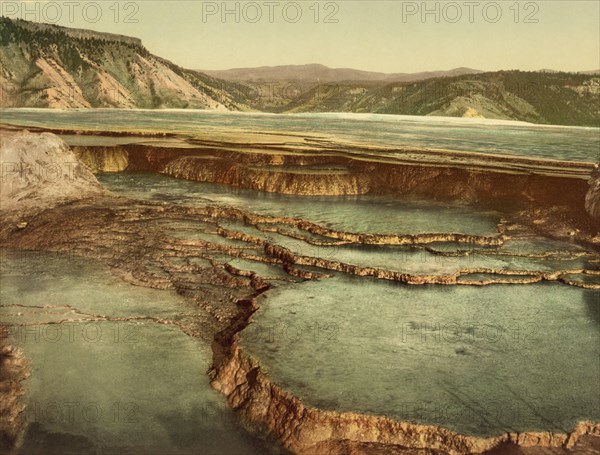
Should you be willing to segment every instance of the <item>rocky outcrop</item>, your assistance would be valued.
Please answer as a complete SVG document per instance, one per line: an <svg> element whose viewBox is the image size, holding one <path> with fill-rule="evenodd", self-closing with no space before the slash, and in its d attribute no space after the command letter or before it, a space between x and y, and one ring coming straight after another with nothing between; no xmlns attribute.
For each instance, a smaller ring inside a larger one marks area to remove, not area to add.
<svg viewBox="0 0 600 455"><path fill-rule="evenodd" d="M14 136L3 143L0 149L0 161L2 170L0 210L5 214L18 212L22 217L27 211L40 211L61 204L104 194L105 191L88 168L79 161L66 143L57 136L50 133L35 134L25 131Z"/></svg>
<svg viewBox="0 0 600 455"><path fill-rule="evenodd" d="M588 213L595 219L600 222L600 168L596 166L589 181L590 188L586 196L585 202L585 206Z"/></svg>

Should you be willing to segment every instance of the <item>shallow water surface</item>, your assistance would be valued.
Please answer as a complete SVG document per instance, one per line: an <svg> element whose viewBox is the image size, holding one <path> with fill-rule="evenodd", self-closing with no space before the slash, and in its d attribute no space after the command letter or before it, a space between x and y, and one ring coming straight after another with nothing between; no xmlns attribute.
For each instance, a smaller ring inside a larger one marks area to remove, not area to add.
<svg viewBox="0 0 600 455"><path fill-rule="evenodd" d="M214 259L271 278L276 287L258 300L261 307L241 337L242 347L258 358L271 378L309 405L344 411L355 411L438 425L468 434L493 435L508 431L570 431L578 420L600 420L600 363L600 305L596 291L555 284L471 286L409 286L325 271L332 277L303 283L286 275L280 265L263 263L219 252ZM125 285L93 261L37 253L11 256L2 261L2 320L12 325L13 339L32 358L33 372L27 383L28 423L25 453L42 453L41 447L72 447L78 453L93 453L98 450L132 453L263 453L272 448L242 432L222 398L210 388L206 374L211 358L209 343L186 336L178 326L197 324L198 310L175 293ZM111 191L119 195L158 202L194 206L222 204L265 215L303 218L336 230L379 234L455 233L497 235L501 214L468 206L370 196L336 197L308 197L272 194L145 173L99 174L98 179ZM247 233L285 247L299 255L414 274L452 274L461 268L544 271L598 267L597 256L571 243L541 238L521 227L504 246L493 248L448 242L414 247L383 245L311 245L305 241L230 220L214 220L223 228ZM224 244L257 255L266 254L260 246L219 236L216 223L160 220L166 236ZM282 224L282 228L307 240L319 237ZM573 274L572 280L597 282L596 276ZM487 280L485 272L470 278Z"/></svg>
<svg viewBox="0 0 600 455"><path fill-rule="evenodd" d="M597 392L600 386L600 303L596 292L553 284L474 287L460 286L409 286L366 279L338 276L324 280L307 282L273 290L260 300L261 309L254 316L255 321L241 336L242 347L259 359L265 370L274 381L301 398L306 404L334 410L382 414L398 419L441 425L456 431L479 435L495 435L508 431L546 430L570 431L578 420L600 420L600 398Z"/></svg>
<svg viewBox="0 0 600 455"><path fill-rule="evenodd" d="M123 125L127 125L128 130L180 132L186 134L213 132L226 135L243 137L244 133L256 133L267 132L273 135L275 140L286 141L285 136L276 137L277 133L301 135L314 138L397 147L432 148L579 161L598 162L599 128L536 125L519 122L441 117L427 117L369 114L322 113L290 114L241 113L192 110L126 110L122 109L66 110L31 109L2 109L2 122L14 125L80 129L122 131Z"/></svg>
<svg viewBox="0 0 600 455"><path fill-rule="evenodd" d="M3 323L8 324L12 342L23 350L32 365L31 376L25 381L28 428L21 453L25 455L60 453L95 454L99 453L156 454L254 454L273 453L271 447L249 435L239 427L223 396L211 388L206 373L212 354L208 342L186 336L178 326L156 321L171 321L192 324L197 310L174 292L153 290L132 286L119 280L94 261L54 254L3 252L2 261L1 313Z"/></svg>
<svg viewBox="0 0 600 455"><path fill-rule="evenodd" d="M97 178L107 189L119 194L135 198L191 205L221 204L266 215L296 217L312 221L333 229L354 232L390 234L427 232L431 233L450 232L487 235L497 234L497 224L501 215L492 211L476 211L465 205L440 203L380 196L302 196L268 193L216 184L189 181L151 173L127 173L100 173Z"/></svg>

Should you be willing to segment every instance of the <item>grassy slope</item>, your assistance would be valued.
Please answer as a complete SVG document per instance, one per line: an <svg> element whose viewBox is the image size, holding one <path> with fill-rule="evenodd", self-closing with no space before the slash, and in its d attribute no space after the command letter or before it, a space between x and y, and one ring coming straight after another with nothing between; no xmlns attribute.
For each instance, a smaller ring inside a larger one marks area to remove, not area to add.
<svg viewBox="0 0 600 455"><path fill-rule="evenodd" d="M346 83L315 88L282 108L281 112L335 111L340 112L371 112L388 114L453 116L476 115L488 118L509 119L549 124L600 126L600 78L594 75L511 71L430 79L414 83L396 83L381 85Z"/></svg>

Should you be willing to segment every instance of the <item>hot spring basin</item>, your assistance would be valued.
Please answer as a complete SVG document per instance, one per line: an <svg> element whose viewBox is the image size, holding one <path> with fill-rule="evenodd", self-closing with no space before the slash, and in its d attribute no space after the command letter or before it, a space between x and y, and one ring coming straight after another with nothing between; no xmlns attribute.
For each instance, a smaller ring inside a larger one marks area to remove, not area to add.
<svg viewBox="0 0 600 455"><path fill-rule="evenodd" d="M254 322L241 334L241 347L261 362L265 372L277 383L303 400L305 404L325 409L384 415L397 419L439 425L462 433L485 436L510 431L571 431L578 420L600 420L600 364L600 304L597 293L559 284L468 286L410 286L365 279L338 276L321 281L310 281L271 291L259 300L260 309L254 316Z"/></svg>

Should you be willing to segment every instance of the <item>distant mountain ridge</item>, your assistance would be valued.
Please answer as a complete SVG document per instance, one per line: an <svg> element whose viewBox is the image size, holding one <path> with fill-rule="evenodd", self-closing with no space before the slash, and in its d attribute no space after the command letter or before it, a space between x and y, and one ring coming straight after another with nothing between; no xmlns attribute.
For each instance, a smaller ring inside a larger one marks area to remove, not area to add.
<svg viewBox="0 0 600 455"><path fill-rule="evenodd" d="M410 82L434 77L455 76L480 73L484 71L468 68L457 68L446 71L433 71L414 73L391 73L373 72L348 68L331 68L321 64L300 65L265 66L253 68L239 68L224 70L198 70L204 73L226 80L238 82L274 82L278 81L295 82L334 82L357 81L403 81Z"/></svg>

